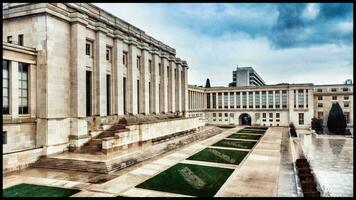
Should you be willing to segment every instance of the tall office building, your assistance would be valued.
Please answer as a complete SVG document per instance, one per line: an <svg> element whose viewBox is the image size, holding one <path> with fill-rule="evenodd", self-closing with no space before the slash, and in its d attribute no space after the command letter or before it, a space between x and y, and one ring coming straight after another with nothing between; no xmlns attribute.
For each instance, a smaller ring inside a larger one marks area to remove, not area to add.
<svg viewBox="0 0 356 200"><path fill-rule="evenodd" d="M229 87L248 86L257 86L266 85L264 81L257 73L252 67L238 67L238 65L235 71L233 71L233 83L232 81L229 85Z"/></svg>

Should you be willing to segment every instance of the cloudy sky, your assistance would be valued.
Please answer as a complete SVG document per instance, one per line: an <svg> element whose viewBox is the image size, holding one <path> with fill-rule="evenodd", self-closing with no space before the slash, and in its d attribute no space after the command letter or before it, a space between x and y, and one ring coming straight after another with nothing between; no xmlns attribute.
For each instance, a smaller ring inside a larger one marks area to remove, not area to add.
<svg viewBox="0 0 356 200"><path fill-rule="evenodd" d="M250 4L243 3L229 4L163 4L159 3L149 4L128 4L94 3L98 6L144 31L151 36L176 49L177 56L187 61L189 66L188 84L204 85L206 78L210 78L211 86L227 86L232 80L232 72L237 66L253 66L267 84L274 84L283 82L290 83L338 84L352 77L353 69L353 11L352 4Z"/></svg>

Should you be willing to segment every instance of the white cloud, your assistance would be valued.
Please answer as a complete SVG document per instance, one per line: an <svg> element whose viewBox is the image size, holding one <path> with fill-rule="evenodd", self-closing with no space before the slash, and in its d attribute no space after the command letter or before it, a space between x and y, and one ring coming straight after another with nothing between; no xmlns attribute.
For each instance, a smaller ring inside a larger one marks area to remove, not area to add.
<svg viewBox="0 0 356 200"><path fill-rule="evenodd" d="M177 10L162 8L162 4L95 4L110 12L144 31L151 36L176 49L177 56L187 61L189 65L188 84L204 85L206 78L210 78L212 86L227 86L232 80L232 71L238 66L252 66L268 84L273 84L282 82L297 83L307 83L324 84L341 83L348 78L352 78L353 62L353 50L352 46L326 44L307 48L292 48L275 50L270 48L269 41L266 37L258 37L252 38L244 32L236 32L213 38L204 34L198 34L180 23L168 23L175 20L171 18L170 12L178 12L182 9ZM208 10L203 10L201 5L194 10L195 15L202 14L203 17L207 17L211 14L216 12L215 8L207 6ZM317 15L317 8L312 6L308 11L310 16ZM350 24L343 24L339 26L345 30L350 30ZM228 12L233 13L233 8L232 6Z"/></svg>
<svg viewBox="0 0 356 200"><path fill-rule="evenodd" d="M302 15L303 18L309 20L315 19L319 13L319 6L315 3L309 3L303 12Z"/></svg>

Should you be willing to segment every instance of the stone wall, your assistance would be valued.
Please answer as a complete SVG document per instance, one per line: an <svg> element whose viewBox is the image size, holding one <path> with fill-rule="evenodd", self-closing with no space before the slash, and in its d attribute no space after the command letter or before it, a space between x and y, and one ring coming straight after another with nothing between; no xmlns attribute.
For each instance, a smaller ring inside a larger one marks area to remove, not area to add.
<svg viewBox="0 0 356 200"><path fill-rule="evenodd" d="M9 153L11 152L24 150L28 149L35 148L36 144L36 124L34 123L20 123L18 124L7 124L3 126L3 131L7 131L6 138L6 144L3 144L3 153Z"/></svg>
<svg viewBox="0 0 356 200"><path fill-rule="evenodd" d="M23 169L29 166L30 163L33 163L39 159L43 152L43 148L39 148L35 149L8 154L3 155L3 174L7 174L7 173Z"/></svg>

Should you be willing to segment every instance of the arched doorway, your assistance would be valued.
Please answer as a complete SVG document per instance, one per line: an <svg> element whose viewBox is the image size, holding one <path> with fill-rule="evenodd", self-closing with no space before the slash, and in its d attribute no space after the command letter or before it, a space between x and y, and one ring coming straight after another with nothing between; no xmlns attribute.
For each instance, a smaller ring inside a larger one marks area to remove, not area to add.
<svg viewBox="0 0 356 200"><path fill-rule="evenodd" d="M239 119L240 125L251 125L251 116L249 114L245 113L244 113L240 115Z"/></svg>

